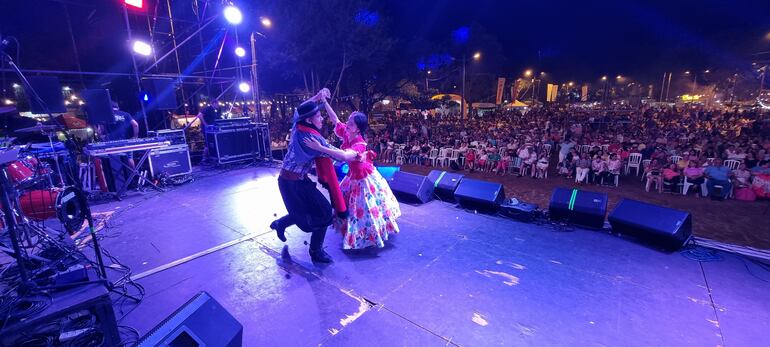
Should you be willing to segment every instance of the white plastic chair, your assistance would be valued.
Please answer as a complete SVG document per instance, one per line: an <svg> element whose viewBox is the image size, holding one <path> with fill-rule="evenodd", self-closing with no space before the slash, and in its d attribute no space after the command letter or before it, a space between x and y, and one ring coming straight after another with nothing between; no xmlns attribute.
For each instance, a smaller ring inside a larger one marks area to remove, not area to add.
<svg viewBox="0 0 770 347"><path fill-rule="evenodd" d="M580 148L580 153L586 153L590 152L591 148L591 146L589 145L581 145Z"/></svg>
<svg viewBox="0 0 770 347"><path fill-rule="evenodd" d="M404 160L403 149L399 148L395 150L395 164L399 165L403 165L404 164Z"/></svg>
<svg viewBox="0 0 770 347"><path fill-rule="evenodd" d="M670 161L675 164L678 164L682 159L682 157L677 155L673 155L670 157Z"/></svg>
<svg viewBox="0 0 770 347"><path fill-rule="evenodd" d="M461 165L460 160L460 153L462 153L458 150L456 150L450 149L451 153L449 158L448 160L450 164L453 162L454 162L459 166Z"/></svg>
<svg viewBox="0 0 770 347"><path fill-rule="evenodd" d="M641 153L631 153L629 157L628 162L626 165L625 172L627 176L630 171L630 168L634 168L636 170L635 174L638 176L640 172L641 167L642 157Z"/></svg>
<svg viewBox="0 0 770 347"><path fill-rule="evenodd" d="M649 159L647 159L642 161L642 166L641 164L642 172L643 172L645 168L646 168L651 164L651 160ZM641 178L641 181L644 181L646 177L645 177L644 173Z"/></svg>
<svg viewBox="0 0 770 347"><path fill-rule="evenodd" d="M551 144L544 144L543 148L547 157L550 158L550 157L552 146Z"/></svg>
<svg viewBox="0 0 770 347"><path fill-rule="evenodd" d="M687 193L690 187L691 187L696 184L689 182L688 178L685 175L682 185L682 195L687 195ZM701 186L701 196L706 196L706 188L705 181Z"/></svg>
<svg viewBox="0 0 770 347"><path fill-rule="evenodd" d="M452 149L450 148L444 148L440 149L439 154L436 160L440 163L438 164L443 167L443 166L448 165L448 161L449 161Z"/></svg>
<svg viewBox="0 0 770 347"><path fill-rule="evenodd" d="M742 161L736 160L726 160L725 162L724 160L724 165L727 167L732 171L732 170L736 170L739 166L741 162Z"/></svg>
<svg viewBox="0 0 770 347"><path fill-rule="evenodd" d="M436 165L436 162L438 158L439 150L434 148L430 150L428 159L431 161L431 165L434 166Z"/></svg>

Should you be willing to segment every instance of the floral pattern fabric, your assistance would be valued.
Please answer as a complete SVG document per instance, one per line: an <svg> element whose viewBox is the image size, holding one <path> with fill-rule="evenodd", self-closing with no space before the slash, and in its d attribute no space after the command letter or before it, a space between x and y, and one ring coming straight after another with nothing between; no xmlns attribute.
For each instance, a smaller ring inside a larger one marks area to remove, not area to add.
<svg viewBox="0 0 770 347"><path fill-rule="evenodd" d="M371 158L367 155L366 142L359 136L351 140L347 135L347 128L341 123L335 127L335 134L344 140L341 149L346 150L353 150L359 154L358 158L349 163L350 171L340 184L340 188L348 207L349 215L346 219L335 218L334 227L343 235L343 249L360 249L373 246L380 248L384 247L384 242L388 240L389 234L400 232L396 221L401 215L400 207L387 182L374 167Z"/></svg>
<svg viewBox="0 0 770 347"><path fill-rule="evenodd" d="M335 218L334 227L343 234L343 249L360 249L372 246L382 248L390 233L398 233L399 229L396 220L401 214L399 205L385 179L376 170L362 179L356 179L346 175L341 184L341 189L350 213L346 219Z"/></svg>

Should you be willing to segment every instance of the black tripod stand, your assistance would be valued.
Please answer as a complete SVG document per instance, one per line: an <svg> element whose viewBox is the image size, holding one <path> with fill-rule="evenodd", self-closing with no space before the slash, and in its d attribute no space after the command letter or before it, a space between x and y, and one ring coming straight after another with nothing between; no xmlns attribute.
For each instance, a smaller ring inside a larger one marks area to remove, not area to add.
<svg viewBox="0 0 770 347"><path fill-rule="evenodd" d="M28 257L20 246L18 230L12 202L15 202L15 187L12 187L8 179L5 164L3 163L0 171L0 188L2 188L2 194L3 210L12 245L20 271L20 275L22 282L19 288L19 293L26 293L35 288L34 284L29 277L29 273L26 268L24 263ZM86 196L82 189L82 182L75 180L75 186L76 194L84 209L84 213L89 227L89 231L94 248L97 262L97 271L101 281L107 281L107 276L100 246L96 235L93 218ZM29 93L31 99L39 105L52 120L54 118L48 106L42 99L32 86L26 77L15 63L11 56L4 52L0 51L0 58L4 59L14 71L19 79L24 85ZM71 286L81 284L79 283L73 283L66 286ZM50 287L46 288L36 288L39 289L53 289Z"/></svg>

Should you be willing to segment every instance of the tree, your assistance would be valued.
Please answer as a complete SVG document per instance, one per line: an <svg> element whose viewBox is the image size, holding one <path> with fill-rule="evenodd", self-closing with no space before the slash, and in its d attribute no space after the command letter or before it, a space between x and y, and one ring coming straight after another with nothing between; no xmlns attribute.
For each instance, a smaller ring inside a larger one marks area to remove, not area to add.
<svg viewBox="0 0 770 347"><path fill-rule="evenodd" d="M329 87L337 97L344 91L358 90L362 95L362 105L367 105L367 112L371 104L366 98L378 71L388 64L387 58L395 41L388 33L386 20L381 16L376 2L367 0L329 0L322 2L303 0L289 2L274 0L265 4L276 17L275 23L283 23L273 34L270 47L265 49L265 55L271 68L283 70L286 77L301 77L306 91L316 90L322 87ZM356 89L351 86L345 83L354 83Z"/></svg>

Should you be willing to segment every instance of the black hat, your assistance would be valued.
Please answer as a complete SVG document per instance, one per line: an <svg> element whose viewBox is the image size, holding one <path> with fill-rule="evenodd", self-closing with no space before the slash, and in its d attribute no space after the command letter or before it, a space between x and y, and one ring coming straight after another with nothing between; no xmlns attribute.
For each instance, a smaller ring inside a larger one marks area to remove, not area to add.
<svg viewBox="0 0 770 347"><path fill-rule="evenodd" d="M293 123L296 123L310 117L314 115L320 111L320 105L314 101L310 100L304 102L298 106L294 115Z"/></svg>

